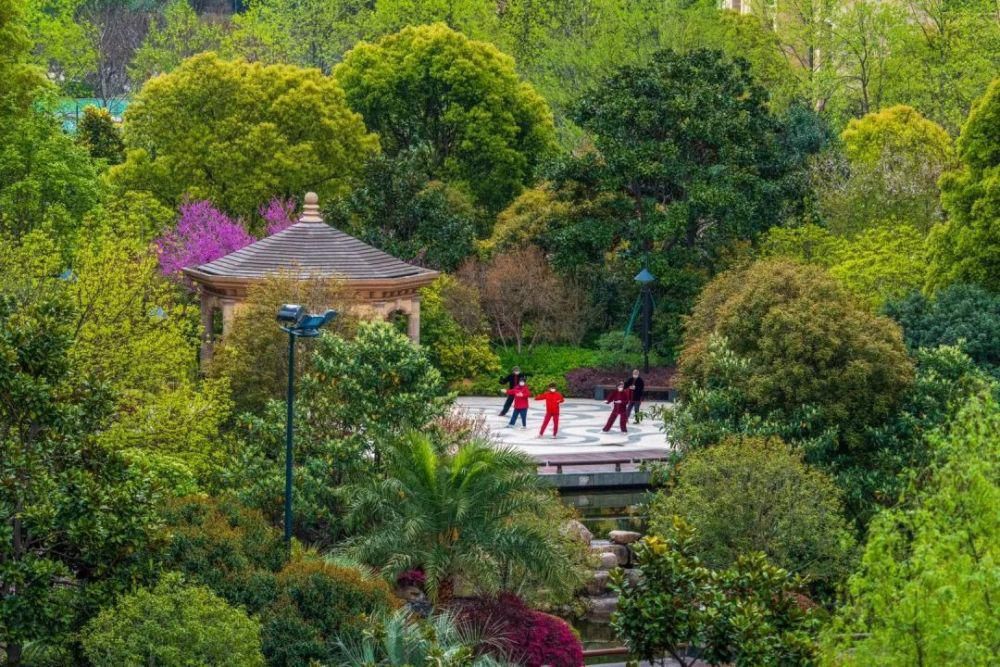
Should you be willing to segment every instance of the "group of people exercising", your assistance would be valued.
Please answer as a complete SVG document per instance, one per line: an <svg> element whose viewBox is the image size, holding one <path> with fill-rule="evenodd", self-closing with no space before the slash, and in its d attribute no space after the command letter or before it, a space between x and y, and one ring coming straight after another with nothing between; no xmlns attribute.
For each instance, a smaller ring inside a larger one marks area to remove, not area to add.
<svg viewBox="0 0 1000 667"><path fill-rule="evenodd" d="M532 398L545 403L545 414L538 437L543 437L550 422L553 424L552 437L556 438L558 433L560 405L566 400L554 384L549 384L546 390L534 396L527 382L527 374L521 372L520 368L515 366L509 374L500 379L500 384L508 387L502 391L506 396L506 401L499 415L505 417L513 405L513 413L506 427L513 428L520 417L522 429L526 429L527 412ZM617 418L621 432L627 433L627 423L630 416L635 415L635 424L640 420L638 414L644 395L644 381L638 370L633 370L631 376L625 380L618 382L616 389L606 396L605 402L613 407L602 431L609 432Z"/></svg>

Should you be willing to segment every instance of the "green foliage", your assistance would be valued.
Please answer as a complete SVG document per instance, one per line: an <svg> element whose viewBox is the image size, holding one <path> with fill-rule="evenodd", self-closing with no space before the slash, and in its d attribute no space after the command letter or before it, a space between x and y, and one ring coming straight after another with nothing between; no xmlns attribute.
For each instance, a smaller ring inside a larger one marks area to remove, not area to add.
<svg viewBox="0 0 1000 667"><path fill-rule="evenodd" d="M138 85L156 75L173 71L186 59L202 52L219 50L223 37L223 28L218 23L200 18L188 0L172 0L163 9L161 15L153 19L142 43L135 52L129 64L129 75Z"/></svg>
<svg viewBox="0 0 1000 667"><path fill-rule="evenodd" d="M880 514L872 524L861 568L850 580L850 596L823 637L823 663L831 665L909 665L921 663L984 665L992 663L997 653L1000 627L994 605L1000 590L996 564L1000 554L1000 522L996 509L1000 501L1000 448L995 434L1000 430L1000 411L994 399L972 400L935 444L940 463L931 467L925 478L903 497L903 507Z"/></svg>
<svg viewBox="0 0 1000 667"><path fill-rule="evenodd" d="M124 144L119 130L114 123L108 110L92 106L84 107L83 115L78 122L76 139L79 144L86 148L92 158L103 160L108 164L118 164L124 160Z"/></svg>
<svg viewBox="0 0 1000 667"><path fill-rule="evenodd" d="M965 282L979 285L994 292L1000 291L1000 202L1000 140L997 136L997 128L1000 124L1000 80L995 80L983 97L976 102L957 142L960 167L942 176L940 183L943 207L950 218L933 229L929 241L931 249L930 286L941 288L952 282Z"/></svg>
<svg viewBox="0 0 1000 667"><path fill-rule="evenodd" d="M616 194L631 205L621 212L604 249L610 266L592 270L613 270L621 282L628 281L629 303L636 289L631 279L646 261L656 277L657 318L663 323L657 333L669 349L678 314L685 311L704 279L727 261L735 243L753 239L790 212L804 184L801 171L804 156L817 148L799 140L808 135L791 132L791 118L779 119L767 108L767 94L753 78L746 60L731 61L717 51L699 50L684 54L661 50L644 66L624 66L578 102L575 118L593 137L598 154L586 153L570 160L560 171L560 181L596 179L598 191ZM585 219L582 234L592 234Z"/></svg>
<svg viewBox="0 0 1000 667"><path fill-rule="evenodd" d="M383 580L371 578L358 569L343 567L314 559L292 561L278 574L277 581L281 591L276 603L262 614L264 621L264 652L270 664L307 667L314 660L332 664L337 651L337 641L357 639L368 625L368 618L386 613L394 609L398 603L388 585Z"/></svg>
<svg viewBox="0 0 1000 667"><path fill-rule="evenodd" d="M148 479L125 464L123 458L96 445L92 436L114 408L114 397L105 386L71 364L75 309L65 282L56 278L60 265L49 240L35 231L18 244L6 243L0 246L0 360L0 471L0 579L0 643L16 665L23 645L33 640L58 645L108 597L151 574L143 552L153 539L158 520L153 508L158 498Z"/></svg>
<svg viewBox="0 0 1000 667"><path fill-rule="evenodd" d="M954 166L955 156L952 140L944 129L908 106L894 106L850 122L841 135L843 155L833 148L814 163L813 179L819 213L831 230L842 235L853 235L888 221L912 226L924 232L943 218L937 182L942 173Z"/></svg>
<svg viewBox="0 0 1000 667"><path fill-rule="evenodd" d="M416 617L408 610L401 609L389 616L374 620L373 626L368 628L361 640L355 643L339 642L341 652L337 663L349 667L487 667L500 667L507 664L487 655L477 655L480 645L485 642L453 615L446 612L436 614L427 619Z"/></svg>
<svg viewBox="0 0 1000 667"><path fill-rule="evenodd" d="M161 555L164 569L182 571L188 580L207 586L232 604L244 607L254 615L277 598L276 574L284 565L288 556L281 534L259 512L242 506L230 497L187 496L167 499L162 510L169 537Z"/></svg>
<svg viewBox="0 0 1000 667"><path fill-rule="evenodd" d="M523 372L529 375L528 384L540 391L550 383L556 384L558 390L564 394L567 390L566 372L578 368L599 366L603 356L599 351L576 346L544 345L538 345L518 353L515 348L499 348L500 370L505 374L514 366L520 366ZM494 395L500 386L495 375L485 375L476 379L470 390L481 395Z"/></svg>
<svg viewBox="0 0 1000 667"><path fill-rule="evenodd" d="M802 430L797 440L815 436L828 442L824 448L809 452L810 462L829 461L862 446L864 428L882 422L893 413L913 378L913 366L906 353L899 328L889 319L870 315L820 269L772 259L722 274L705 289L685 327L685 346L680 359L681 391L686 395L713 389L735 392L750 417L783 421ZM672 434L683 445L711 444L680 430ZM739 360L731 373L718 373L727 353Z"/></svg>
<svg viewBox="0 0 1000 667"><path fill-rule="evenodd" d="M347 340L328 334L319 338L305 373L299 382L295 418L295 533L313 543L327 544L336 540L343 530L340 486L370 475L378 468L381 453L396 439L412 429L421 430L448 411L450 399L445 395L441 375L418 348L386 322L361 323L354 339ZM243 501L277 519L281 510L286 409L284 401L272 401L260 417L245 414L246 430L244 442L229 468Z"/></svg>
<svg viewBox="0 0 1000 667"><path fill-rule="evenodd" d="M259 511L248 509L229 497L215 498L193 496L167 501L165 513L169 528L169 541L162 555L164 567L184 572L188 579L205 585L232 604L244 607L263 622L263 650L269 664L307 666L311 658L331 665L338 637L358 637L363 616L388 612L396 605L388 586L368 573L353 567L323 562L310 553L293 553L290 558L280 532L270 525Z"/></svg>
<svg viewBox="0 0 1000 667"><path fill-rule="evenodd" d="M544 100L516 75L513 61L490 44L474 41L442 24L406 28L375 43L361 43L348 52L334 71L336 80L344 87L350 107L362 114L368 127L379 135L384 150L391 156L426 143L431 149L430 176L467 187L477 203L493 211L501 209L529 182L539 161L554 147L553 118Z"/></svg>
<svg viewBox="0 0 1000 667"><path fill-rule="evenodd" d="M146 395L193 381L199 335L196 307L185 302L175 288L160 274L156 253L136 236L119 234L120 225L105 219L116 215L115 211L107 210L88 230L87 238L82 240L72 265L73 279L68 284L68 292L76 307L74 343L70 352L73 363L120 393L130 395Z"/></svg>
<svg viewBox="0 0 1000 667"><path fill-rule="evenodd" d="M421 290L421 345L434 365L439 369L444 380L449 383L483 374L494 375L500 368L499 359L490 346L490 342L485 330L484 316L480 307L478 291L448 275L441 275L435 282Z"/></svg>
<svg viewBox="0 0 1000 667"><path fill-rule="evenodd" d="M288 365L288 336L274 325L274 315L283 303L297 303L309 308L311 312L322 312L330 307L339 313L325 330L343 336L352 336L356 321L351 308L352 302L341 281L321 278L302 279L291 271L282 271L270 275L261 281L248 287L247 296L233 317L232 325L227 334L215 343L212 359L205 365L208 377L228 379L237 412L260 413L269 401L283 397L287 389ZM296 374L302 374L309 365L315 340L301 338L296 345Z"/></svg>
<svg viewBox="0 0 1000 667"><path fill-rule="evenodd" d="M910 225L897 225L889 228L866 230L844 245L839 262L830 267L829 273L861 301L876 309L884 305L887 301L900 298L923 285L926 279L927 267L927 258L924 235Z"/></svg>
<svg viewBox="0 0 1000 667"><path fill-rule="evenodd" d="M151 397L131 400L120 406L120 415L110 427L100 435L100 441L110 450L119 450L131 461L148 470L154 478L162 476L167 486L184 495L195 491L188 480L211 487L213 481L218 482L231 438L223 433L232 413L228 384L223 380L209 380L198 386L188 382L173 388L168 387Z"/></svg>
<svg viewBox="0 0 1000 667"><path fill-rule="evenodd" d="M716 446L684 456L673 473L668 487L657 494L651 507L651 527L654 534L665 537L671 533L675 516L679 516L694 529L692 551L710 568L732 567L743 553L762 552L773 563L804 579L814 591L829 594L849 572L854 540L843 514L840 491L829 476L803 462L802 455L778 439L744 438L728 440Z"/></svg>
<svg viewBox="0 0 1000 667"><path fill-rule="evenodd" d="M696 555L694 530L678 518L667 537L647 537L635 547L642 577L635 585L624 582L619 570L614 586L620 596L617 609L612 618L612 628L636 657L652 661L666 654L685 667L701 662L713 665L731 664L738 665L810 665L814 659L814 637L818 624L815 613L805 608L797 593L799 582L784 570L770 564L762 554L752 553L739 556L735 564L722 570L706 567ZM688 656L688 646L697 651L697 659Z"/></svg>
<svg viewBox="0 0 1000 667"><path fill-rule="evenodd" d="M210 664L231 667L252 667L265 665L260 648L260 624L203 587L185 585L182 576L168 574L152 589L141 589L119 600L115 606L103 611L84 628L82 643L88 659L97 667L140 667L153 664L165 667L181 667Z"/></svg>
<svg viewBox="0 0 1000 667"><path fill-rule="evenodd" d="M912 348L934 348L941 345L957 345L983 370L1000 379L1000 296L988 292L977 286L957 284L943 289L930 297L915 291L905 297L888 303L885 308L885 312L899 322L902 327L907 344Z"/></svg>
<svg viewBox="0 0 1000 667"><path fill-rule="evenodd" d="M792 227L774 227L769 230L762 240L760 253L765 257L779 257L805 264L812 264L828 268L838 263L839 259L844 256L848 241L815 224L806 224Z"/></svg>
<svg viewBox="0 0 1000 667"><path fill-rule="evenodd" d="M552 520L559 500L541 490L533 461L520 452L473 440L452 451L439 451L428 437L414 433L387 452L387 476L358 482L349 492L350 520L359 530L346 542L346 550L363 561L380 567L390 578L417 566L425 572L427 592L433 601L451 599L458 578L480 591L515 590L523 586L550 589L556 596L573 591L582 584L569 540L559 534L560 523Z"/></svg>
<svg viewBox="0 0 1000 667"><path fill-rule="evenodd" d="M317 71L286 65L265 66L238 61L228 62L209 52L189 59L172 72L150 80L134 98L127 112L125 126L126 162L112 169L111 181L121 189L148 191L168 206L177 206L184 198L207 199L229 214L252 218L260 205L274 197L289 198L311 189L328 199L344 191L357 166L376 149L377 139L366 132L361 118L347 108L340 85Z"/></svg>
<svg viewBox="0 0 1000 667"><path fill-rule="evenodd" d="M429 163L430 155L426 145L403 151L394 157L380 155L370 160L362 169L360 186L353 189L335 205L330 222L395 256L441 270L452 271L472 252L478 214L469 197L463 190L440 181L429 180L432 169Z"/></svg>

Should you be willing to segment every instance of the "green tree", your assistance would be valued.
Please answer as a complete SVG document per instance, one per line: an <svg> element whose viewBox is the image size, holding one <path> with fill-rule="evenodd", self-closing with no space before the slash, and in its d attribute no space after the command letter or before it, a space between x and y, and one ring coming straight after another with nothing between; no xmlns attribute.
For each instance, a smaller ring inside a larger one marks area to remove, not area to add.
<svg viewBox="0 0 1000 667"><path fill-rule="evenodd" d="M823 664L835 665L991 664L1000 649L1000 626L994 605L1000 590L996 564L1000 554L1000 520L995 509L1000 502L1000 441L995 437L1000 427L1000 409L994 399L985 398L971 401L936 443L939 462L928 470L922 480L902 498L903 507L880 514L872 524L860 570L850 579L850 596L823 637Z"/></svg>
<svg viewBox="0 0 1000 667"><path fill-rule="evenodd" d="M69 641L68 633L112 595L151 574L144 552L159 524L154 509L157 496L148 479L128 466L122 457L99 446L93 437L106 421L116 401L105 386L71 364L74 311L65 282L56 278L61 266L49 240L36 231L19 244L4 243L0 252L0 357L6 361L0 368L0 579L0 645L9 666L18 667L23 664L23 650L28 641L58 646Z"/></svg>
<svg viewBox="0 0 1000 667"><path fill-rule="evenodd" d="M129 64L129 76L137 86L156 75L173 71L186 59L205 51L218 51L222 45L224 28L218 23L201 17L196 13L189 0L171 0L159 16L154 17L142 43L135 52Z"/></svg>
<svg viewBox="0 0 1000 667"><path fill-rule="evenodd" d="M828 475L804 463L802 455L778 439L743 438L728 440L716 446L686 455L674 470L667 488L657 494L650 509L652 533L662 536L671 534L674 516L679 516L695 530L691 551L709 567L718 569L732 566L743 553L762 552L773 563L804 579L814 591L829 595L850 570L854 539L842 512L841 493Z"/></svg>
<svg viewBox="0 0 1000 667"><path fill-rule="evenodd" d="M481 591L510 590L529 580L534 586L572 590L580 584L569 547L559 534L559 525L535 520L539 516L552 516L554 497L542 491L535 472L535 463L519 452L478 441L466 442L454 451L437 451L434 443L424 435L413 434L388 451L386 477L359 481L349 492L350 521L360 529L345 545L346 551L366 562L380 567L390 577L412 568L421 567L426 575L426 586L431 600L449 601L459 577Z"/></svg>
<svg viewBox="0 0 1000 667"><path fill-rule="evenodd" d="M943 206L949 217L947 221L936 226L930 235L931 260L929 284L933 287L943 287L952 282L966 282L980 285L991 291L1000 291L1000 178L1000 140L997 135L997 128L1000 124L1000 79L993 82L983 97L976 102L957 142L960 167L943 175L940 182Z"/></svg>
<svg viewBox="0 0 1000 667"><path fill-rule="evenodd" d="M180 575L166 574L153 589L141 589L120 599L114 606L104 610L84 628L82 641L88 660L97 667L161 665L167 667L210 664L231 667L264 667L264 659L261 652L260 623L241 610L233 607L204 587L186 585Z"/></svg>
<svg viewBox="0 0 1000 667"><path fill-rule="evenodd" d="M92 158L104 160L108 164L119 164L124 158L124 144L119 130L115 125L108 110L92 106L86 106L77 126L77 143L85 147Z"/></svg>
<svg viewBox="0 0 1000 667"><path fill-rule="evenodd" d="M290 271L272 274L257 284L249 287L246 299L234 317L230 331L215 343L213 354L205 369L209 377L227 379L230 384L236 412L260 413L270 400L282 398L287 388L288 366L287 335L274 325L274 315L283 303L302 304L313 312L321 312L329 308L337 311L338 315L326 328L333 333L348 337L353 335L357 319L352 312L352 300L340 280L317 278L304 279ZM296 373L301 374L309 365L315 341L301 338L296 347Z"/></svg>
<svg viewBox="0 0 1000 667"><path fill-rule="evenodd" d="M598 155L585 154L571 161L566 170L571 179L596 178L599 190L616 194L629 202L629 211L621 215L604 252L612 258L612 266L621 281L630 281L646 260L657 279L657 303L666 334L657 337L670 343L680 312L685 312L705 277L724 266L735 244L755 238L790 212L804 182L797 175L804 155L814 148L799 144L801 136L768 110L766 92L753 80L748 63L742 60L731 61L717 51L699 50L684 54L661 50L646 65L623 67L578 102L575 119L593 136Z"/></svg>
<svg viewBox="0 0 1000 667"><path fill-rule="evenodd" d="M845 244L840 254L839 261L829 268L829 273L860 300L875 309L881 308L888 300L900 298L923 285L927 274L927 255L924 235L910 225L897 225L884 228L876 228L864 231Z"/></svg>
<svg viewBox="0 0 1000 667"><path fill-rule="evenodd" d="M375 473L383 452L409 430L422 430L449 410L441 376L425 355L387 322L362 322L352 340L329 334L319 337L300 379L296 401L295 498L295 528L298 535L314 543L328 544L337 540L343 530L343 498L339 487ZM260 416L245 415L244 444L231 470L244 501L274 517L280 516L283 481L285 401L272 400Z"/></svg>
<svg viewBox="0 0 1000 667"><path fill-rule="evenodd" d="M227 213L252 219L260 205L274 197L287 198L312 189L328 200L342 192L358 167L377 147L377 139L366 132L361 118L347 108L342 90L337 83L317 71L288 66L226 61L209 52L189 59L174 71L148 81L127 110L125 124L126 162L112 169L111 180L118 188L150 192L167 206L176 207L185 197L210 200Z"/></svg>
<svg viewBox="0 0 1000 667"><path fill-rule="evenodd" d="M492 374L500 369L499 358L491 349L484 315L479 302L479 294L475 288L447 275L441 275L435 282L421 290L421 345L447 382L469 379L485 373Z"/></svg>
<svg viewBox="0 0 1000 667"><path fill-rule="evenodd" d="M809 461L830 460L862 445L864 428L881 423L893 413L913 378L913 365L907 355L898 326L889 319L869 314L821 269L770 259L722 274L706 287L685 327L685 345L680 358L682 394L731 381L746 402L746 408L753 417L801 423L802 432L826 440L831 451L811 451ZM733 378L715 377L709 347L712 339L724 339L726 347L744 366ZM685 444L686 438L678 432L679 443Z"/></svg>
<svg viewBox="0 0 1000 667"><path fill-rule="evenodd" d="M694 530L678 518L667 537L648 537L637 544L636 555L642 577L634 584L624 582L619 570L613 586L619 594L618 608L612 617L612 627L634 656L650 661L658 660L666 654L685 667L701 662L713 665L812 664L815 652L813 636L818 628L816 614L802 606L797 592L801 584L786 571L772 565L759 553L742 554L731 567L720 569L707 568L696 555Z"/></svg>
<svg viewBox="0 0 1000 667"><path fill-rule="evenodd" d="M376 156L363 166L359 185L334 205L330 223L395 256L443 271L453 271L472 253L479 218L484 217L475 207L466 191L439 181L431 180L430 151L426 146L403 151L394 157L383 155Z"/></svg>
<svg viewBox="0 0 1000 667"><path fill-rule="evenodd" d="M518 78L512 60L487 43L473 41L442 24L406 28L373 44L361 43L345 55L343 62L334 69L334 77L344 88L349 106L363 115L368 128L379 134L384 151L391 156L426 143L431 148L430 170L431 176L467 187L477 203L495 212L509 203L532 178L537 166L554 148L553 118L544 100L531 87Z"/></svg>
<svg viewBox="0 0 1000 667"><path fill-rule="evenodd" d="M954 166L955 154L951 139L944 129L912 108L900 105L869 114L862 118L850 121L841 135L842 149L832 149L814 163L813 181L817 196L818 212L831 230L839 234L850 236L874 226L884 226L887 220L896 224L907 224L925 232L942 219L938 181L941 174Z"/></svg>
<svg viewBox="0 0 1000 667"><path fill-rule="evenodd" d="M0 53L4 54L0 67L0 80L5 81L0 96L0 231L14 238L40 226L46 226L61 238L71 238L83 214L97 202L96 175L85 150L74 145L72 139L62 133L54 116L47 112L51 90L41 69L29 64L30 39L26 30L21 4L12 0L3 0L0 4Z"/></svg>
<svg viewBox="0 0 1000 667"><path fill-rule="evenodd" d="M903 298L889 302L884 309L886 313L901 324L907 344L912 348L933 348L943 345L957 345L982 369L1000 380L1000 296L973 285L954 284L930 296L915 291Z"/></svg>

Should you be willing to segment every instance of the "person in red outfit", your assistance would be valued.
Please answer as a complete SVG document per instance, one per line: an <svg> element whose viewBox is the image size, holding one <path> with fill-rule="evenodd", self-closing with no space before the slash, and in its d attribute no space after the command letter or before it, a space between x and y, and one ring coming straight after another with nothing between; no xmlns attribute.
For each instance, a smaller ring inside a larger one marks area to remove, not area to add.
<svg viewBox="0 0 1000 667"><path fill-rule="evenodd" d="M516 420L520 415L522 428L526 428L526 417L530 399L532 394L523 377L519 382L518 386L505 392L509 396L513 397L513 402L514 410L508 425L509 428L514 427Z"/></svg>
<svg viewBox="0 0 1000 667"><path fill-rule="evenodd" d="M547 391L536 396L534 400L544 400L546 408L545 416L538 437L542 437L551 419L553 423L553 438L557 437L559 421L560 404L566 401L564 397L557 389L555 384L549 384Z"/></svg>
<svg viewBox="0 0 1000 667"><path fill-rule="evenodd" d="M616 417L619 418L621 431L627 434L627 416L628 406L631 401L631 390L624 387L624 382L619 382L616 390L611 393L605 402L613 405L613 409L603 429L604 433L610 431Z"/></svg>

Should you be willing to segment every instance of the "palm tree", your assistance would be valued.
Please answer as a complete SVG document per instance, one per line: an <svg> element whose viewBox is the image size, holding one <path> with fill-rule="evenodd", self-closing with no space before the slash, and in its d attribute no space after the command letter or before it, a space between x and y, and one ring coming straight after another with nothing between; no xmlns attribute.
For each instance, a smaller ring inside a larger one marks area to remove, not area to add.
<svg viewBox="0 0 1000 667"><path fill-rule="evenodd" d="M540 488L534 462L518 451L475 439L451 452L439 452L426 436L412 433L388 451L387 476L355 487L348 491L349 520L356 526L364 526L346 545L346 552L364 562L383 568L384 573L393 576L412 568L424 569L427 592L433 602L449 600L458 576L483 591L516 588L519 582L510 580L511 573L530 577L541 586L564 587L577 567L556 522L539 521L536 517L557 515L552 506L560 501Z"/></svg>

